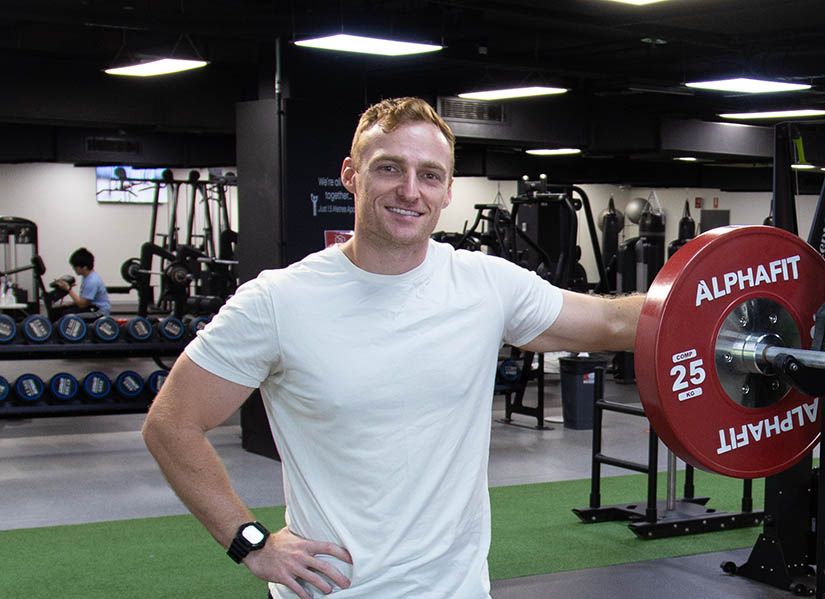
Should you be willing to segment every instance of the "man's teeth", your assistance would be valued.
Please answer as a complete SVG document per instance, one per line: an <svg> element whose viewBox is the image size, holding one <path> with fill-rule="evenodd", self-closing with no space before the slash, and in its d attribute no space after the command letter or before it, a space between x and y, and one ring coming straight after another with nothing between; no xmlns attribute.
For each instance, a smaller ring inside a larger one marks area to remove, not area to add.
<svg viewBox="0 0 825 599"><path fill-rule="evenodd" d="M395 213L402 215L409 216L416 216L414 217L420 216L418 212L407 210L402 209L398 208L390 207L387 209Z"/></svg>

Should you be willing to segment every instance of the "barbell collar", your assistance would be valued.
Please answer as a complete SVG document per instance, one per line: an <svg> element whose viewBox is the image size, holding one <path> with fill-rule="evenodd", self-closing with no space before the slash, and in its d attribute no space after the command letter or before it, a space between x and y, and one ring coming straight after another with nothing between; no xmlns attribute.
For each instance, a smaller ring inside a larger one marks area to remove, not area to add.
<svg viewBox="0 0 825 599"><path fill-rule="evenodd" d="M729 352L732 369L745 373L769 375L775 374L774 364L779 355L787 355L795 358L797 362L807 367L816 369L825 370L825 352L804 349L784 346L780 337L773 333L758 335L749 335L729 341ZM717 352L722 348L723 344L717 344Z"/></svg>
<svg viewBox="0 0 825 599"><path fill-rule="evenodd" d="M765 356L767 349L782 345L782 339L773 333L753 334L736 336L722 335L717 339L716 352L723 352L722 358L725 363L730 363L730 369L737 372L768 375L772 374L771 369L771 361Z"/></svg>

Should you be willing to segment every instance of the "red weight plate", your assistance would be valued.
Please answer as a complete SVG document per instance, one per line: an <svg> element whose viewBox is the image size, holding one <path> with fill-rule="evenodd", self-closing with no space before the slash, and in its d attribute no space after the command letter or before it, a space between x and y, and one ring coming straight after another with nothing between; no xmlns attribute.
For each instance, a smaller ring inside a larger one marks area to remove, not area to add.
<svg viewBox="0 0 825 599"><path fill-rule="evenodd" d="M665 263L648 292L639 323L635 348L635 364L638 389L646 414L659 437L678 457L697 467L737 478L759 478L779 473L802 459L817 443L820 429L818 400L791 389L771 406L748 408L732 400L723 389L716 369L715 352L717 335L728 314L745 300L764 299L778 303L792 318L798 328L803 349L810 347L814 313L824 301L820 283L825 279L825 260L799 237L773 227L745 226L714 229L688 242Z"/></svg>

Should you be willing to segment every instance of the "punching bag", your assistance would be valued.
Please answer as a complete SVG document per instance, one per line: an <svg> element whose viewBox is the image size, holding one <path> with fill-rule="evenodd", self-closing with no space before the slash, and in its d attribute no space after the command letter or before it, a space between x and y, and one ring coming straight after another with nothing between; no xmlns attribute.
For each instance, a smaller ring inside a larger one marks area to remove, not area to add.
<svg viewBox="0 0 825 599"><path fill-rule="evenodd" d="M684 211L678 225L678 237L668 245L668 259L689 240L695 237L696 227L694 219L690 216L689 202L685 201Z"/></svg>
<svg viewBox="0 0 825 599"><path fill-rule="evenodd" d="M636 291L646 292L658 272L664 264L665 250L665 227L663 214L653 211L649 204L642 214L639 221L639 234L640 240L636 245Z"/></svg>
<svg viewBox="0 0 825 599"><path fill-rule="evenodd" d="M617 288L616 275L617 271L616 256L618 251L619 239L619 234L622 230L624 225L624 217L620 212L615 209L613 198L610 197L607 210L602 215L601 223L603 235L602 240L602 261L605 266L608 284L610 291L615 291Z"/></svg>

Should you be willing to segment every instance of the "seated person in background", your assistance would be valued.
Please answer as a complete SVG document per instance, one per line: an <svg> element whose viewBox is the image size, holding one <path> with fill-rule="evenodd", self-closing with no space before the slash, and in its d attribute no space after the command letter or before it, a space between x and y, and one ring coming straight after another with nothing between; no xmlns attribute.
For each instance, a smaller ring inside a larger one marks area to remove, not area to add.
<svg viewBox="0 0 825 599"><path fill-rule="evenodd" d="M100 276L94 270L94 255L83 247L78 249L70 256L69 261L76 274L82 277L79 294L66 280L61 279L55 280L55 285L67 292L74 303L74 306L67 306L59 310L60 315L73 312L98 312L104 315L109 315L111 306L106 288Z"/></svg>

